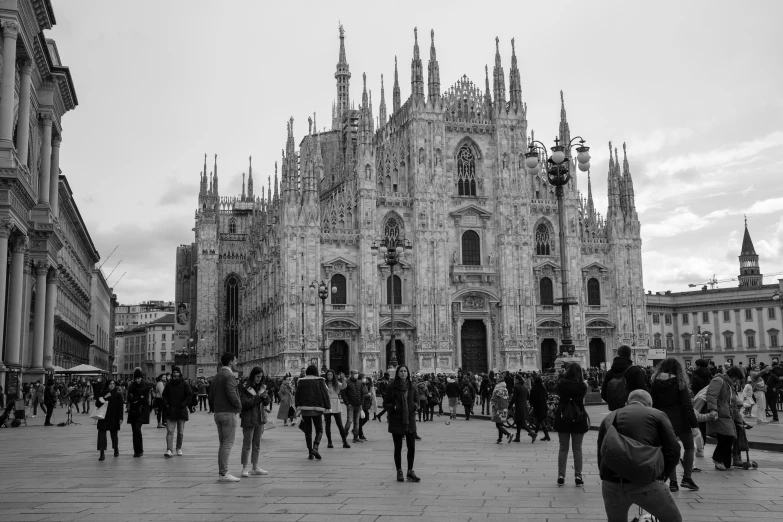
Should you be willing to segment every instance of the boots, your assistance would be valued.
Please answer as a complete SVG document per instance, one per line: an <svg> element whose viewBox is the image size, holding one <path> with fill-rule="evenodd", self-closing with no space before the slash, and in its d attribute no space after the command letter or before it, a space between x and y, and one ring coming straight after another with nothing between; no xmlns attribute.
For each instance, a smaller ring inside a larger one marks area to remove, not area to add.
<svg viewBox="0 0 783 522"><path fill-rule="evenodd" d="M100 452L99 461L104 461L105 459L105 454L104 450L101 450Z"/></svg>
<svg viewBox="0 0 783 522"><path fill-rule="evenodd" d="M315 459L320 460L322 458L318 452L318 448L319 444L317 443L316 442L313 446L313 448L311 451L311 456L315 457Z"/></svg>

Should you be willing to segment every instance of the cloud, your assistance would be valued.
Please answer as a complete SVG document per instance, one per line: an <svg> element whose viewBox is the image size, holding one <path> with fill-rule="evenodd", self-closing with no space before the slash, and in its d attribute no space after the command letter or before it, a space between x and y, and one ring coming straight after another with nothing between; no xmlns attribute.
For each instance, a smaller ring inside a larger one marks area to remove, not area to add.
<svg viewBox="0 0 783 522"><path fill-rule="evenodd" d="M763 214L783 211L783 197L779 198L773 198L755 202L746 212L748 214Z"/></svg>
<svg viewBox="0 0 783 522"><path fill-rule="evenodd" d="M198 183L192 182L181 182L179 179L169 178L167 185L160 195L158 201L158 205L169 206L175 205L189 201L194 202L198 194L199 188Z"/></svg>
<svg viewBox="0 0 783 522"><path fill-rule="evenodd" d="M703 228L710 222L704 217L700 217L687 208L681 207L676 209L669 217L657 223L643 224L641 234L642 238L669 237L676 236L685 233Z"/></svg>

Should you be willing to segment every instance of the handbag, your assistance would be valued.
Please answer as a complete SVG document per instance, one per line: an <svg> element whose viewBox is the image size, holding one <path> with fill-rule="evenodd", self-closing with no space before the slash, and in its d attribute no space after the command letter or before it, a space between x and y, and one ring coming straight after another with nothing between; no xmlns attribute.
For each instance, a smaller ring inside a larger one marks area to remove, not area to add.
<svg viewBox="0 0 783 522"><path fill-rule="evenodd" d="M661 477L664 471L664 462L663 453L660 447L651 446L637 441L618 432L615 425L617 412L612 412L605 420L607 427L600 451L602 458L602 464L614 472L624 480L644 484L648 484Z"/></svg>
<svg viewBox="0 0 783 522"><path fill-rule="evenodd" d="M107 412L108 406L108 402L104 402L99 408L95 410L95 412L90 415L90 419L100 420L104 420Z"/></svg>
<svg viewBox="0 0 783 522"><path fill-rule="evenodd" d="M360 419L364 419L365 418L365 414L363 409L361 410L360 411Z"/></svg>

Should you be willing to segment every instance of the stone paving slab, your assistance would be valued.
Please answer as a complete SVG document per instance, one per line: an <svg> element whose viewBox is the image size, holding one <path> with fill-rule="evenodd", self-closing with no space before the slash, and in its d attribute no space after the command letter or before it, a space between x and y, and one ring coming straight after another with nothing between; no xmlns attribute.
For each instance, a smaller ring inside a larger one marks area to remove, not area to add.
<svg viewBox="0 0 783 522"><path fill-rule="evenodd" d="M31 426L0 430L0 477L0 522L11 521L226 521L300 522L311 521L370 522L508 520L542 521L605 520L596 465L596 432L586 434L584 446L584 488L575 487L570 463L566 486L556 486L558 441L495 444L497 432L493 423L458 419L447 425L445 416L418 426L423 440L417 443L415 469L422 479L420 484L396 483L392 460L392 443L385 423L370 421L364 428L370 441L347 449L321 447L323 461L309 461L300 429L279 426L266 432L262 441L262 466L271 473L265 477L243 479L237 484L217 484L217 439L212 415L196 412L186 426L184 456L164 460L165 431L152 425L144 427L145 455L139 459L132 458L130 428L124 424L120 433L120 457L98 462L95 449L97 434L94 422L82 417L78 426L44 427L31 420ZM753 450L750 457L759 462L758 470L719 472L709 468L709 459L697 459L697 465L706 471L693 475L701 490L697 492L684 491L674 494L686 521L714 520L763 522L783 519L783 454ZM231 453L232 472L240 474L241 432Z"/></svg>

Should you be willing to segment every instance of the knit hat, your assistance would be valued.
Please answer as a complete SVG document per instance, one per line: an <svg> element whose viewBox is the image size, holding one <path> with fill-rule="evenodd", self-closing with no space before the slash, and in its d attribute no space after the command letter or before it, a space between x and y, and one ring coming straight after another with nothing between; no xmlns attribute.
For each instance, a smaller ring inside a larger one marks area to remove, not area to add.
<svg viewBox="0 0 783 522"><path fill-rule="evenodd" d="M182 376L182 372L179 366L174 366L171 371L172 375L175 372L179 372L180 376Z"/></svg>
<svg viewBox="0 0 783 522"><path fill-rule="evenodd" d="M138 367L134 369L134 375L133 373L134 379L139 378L143 378L143 373L141 369L141 368Z"/></svg>

